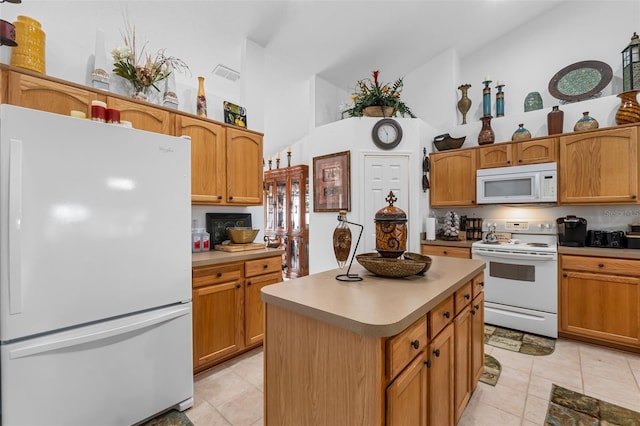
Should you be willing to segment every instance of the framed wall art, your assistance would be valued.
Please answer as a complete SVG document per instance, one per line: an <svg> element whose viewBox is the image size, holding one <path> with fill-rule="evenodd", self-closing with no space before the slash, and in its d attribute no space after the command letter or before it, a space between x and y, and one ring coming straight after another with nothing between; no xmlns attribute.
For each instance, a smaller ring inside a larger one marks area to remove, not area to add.
<svg viewBox="0 0 640 426"><path fill-rule="evenodd" d="M314 201L314 212L331 212L343 210L351 211L350 200L350 151L342 152L315 157L313 159L313 179Z"/></svg>

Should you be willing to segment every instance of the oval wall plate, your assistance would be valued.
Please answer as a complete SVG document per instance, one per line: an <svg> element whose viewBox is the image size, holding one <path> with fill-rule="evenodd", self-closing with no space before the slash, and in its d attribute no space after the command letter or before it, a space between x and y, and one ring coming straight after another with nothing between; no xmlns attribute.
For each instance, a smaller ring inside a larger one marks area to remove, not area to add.
<svg viewBox="0 0 640 426"><path fill-rule="evenodd" d="M598 97L603 89L608 85L612 78L612 70L609 65L600 61L590 60L588 61L583 61L572 64L558 71L551 79L549 83L549 91L554 97L567 103L572 102L576 102L592 98Z"/></svg>

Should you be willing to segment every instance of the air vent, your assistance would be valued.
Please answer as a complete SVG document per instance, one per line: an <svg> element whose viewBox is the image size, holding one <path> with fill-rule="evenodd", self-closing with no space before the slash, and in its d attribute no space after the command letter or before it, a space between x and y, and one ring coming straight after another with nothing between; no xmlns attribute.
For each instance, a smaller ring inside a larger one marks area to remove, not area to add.
<svg viewBox="0 0 640 426"><path fill-rule="evenodd" d="M221 64L218 64L213 70L213 74L224 78L234 82L240 78L240 73L228 67Z"/></svg>

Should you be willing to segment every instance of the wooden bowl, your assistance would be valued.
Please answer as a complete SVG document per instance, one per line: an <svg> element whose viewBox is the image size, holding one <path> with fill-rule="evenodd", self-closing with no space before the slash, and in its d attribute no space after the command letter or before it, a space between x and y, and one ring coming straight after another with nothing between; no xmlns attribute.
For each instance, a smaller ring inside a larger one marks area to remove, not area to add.
<svg viewBox="0 0 640 426"><path fill-rule="evenodd" d="M227 227L226 230L228 236L232 243L239 244L252 243L260 230L247 227Z"/></svg>
<svg viewBox="0 0 640 426"><path fill-rule="evenodd" d="M422 260L414 260L406 258L388 258L382 257L377 253L366 253L357 255L356 256L357 261L366 269L376 275L384 277L395 278L400 278L418 274L426 270L430 265L430 261Z"/></svg>

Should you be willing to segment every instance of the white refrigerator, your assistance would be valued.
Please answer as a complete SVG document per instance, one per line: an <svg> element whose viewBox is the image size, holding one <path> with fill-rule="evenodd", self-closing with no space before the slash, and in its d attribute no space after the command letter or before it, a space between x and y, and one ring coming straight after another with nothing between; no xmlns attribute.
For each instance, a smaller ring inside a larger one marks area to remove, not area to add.
<svg viewBox="0 0 640 426"><path fill-rule="evenodd" d="M0 391L2 425L133 425L171 407L186 409L193 403L190 222L190 140L7 105L0 105Z"/></svg>

